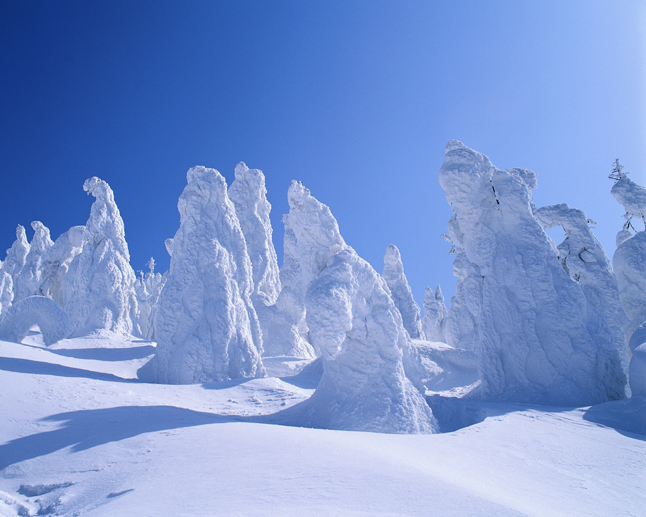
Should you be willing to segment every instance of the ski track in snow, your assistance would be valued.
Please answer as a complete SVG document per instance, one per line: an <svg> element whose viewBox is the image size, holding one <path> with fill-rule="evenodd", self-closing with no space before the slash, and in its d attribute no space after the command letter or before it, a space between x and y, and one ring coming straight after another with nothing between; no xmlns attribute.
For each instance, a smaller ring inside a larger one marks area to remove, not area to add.
<svg viewBox="0 0 646 517"><path fill-rule="evenodd" d="M268 415L280 422L280 411L310 397L317 379L298 377L248 379L197 385L142 384L134 379L137 370L155 352L152 344L141 340L102 336L65 340L45 349L39 335L32 333L23 345L0 341L0 415L0 515L118 516L305 515L529 515L562 516L642 515L646 504L646 436L621 432L583 420L584 410L501 403L479 403L488 416L484 422L450 433L431 435L401 435L309 429L263 423Z"/></svg>

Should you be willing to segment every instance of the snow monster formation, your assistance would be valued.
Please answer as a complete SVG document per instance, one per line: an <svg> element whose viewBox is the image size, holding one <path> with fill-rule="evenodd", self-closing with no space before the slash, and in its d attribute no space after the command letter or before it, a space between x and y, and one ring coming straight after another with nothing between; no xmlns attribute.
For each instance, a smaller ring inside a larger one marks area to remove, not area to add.
<svg viewBox="0 0 646 517"><path fill-rule="evenodd" d="M294 251L300 260L300 276L297 281L305 288L305 314L310 340L323 361L323 374L319 385L311 398L288 411L298 425L329 429L401 433L429 433L438 429L431 410L404 370L404 356L410 346L400 313L393 301L385 280L344 241L340 234L337 222L327 206L316 200L300 182L292 182L288 194L290 213L285 218L286 229L293 233Z"/></svg>
<svg viewBox="0 0 646 517"><path fill-rule="evenodd" d="M49 298L42 296L30 296L13 304L0 318L0 339L20 343L33 325L38 325L41 332L44 344L48 346L66 337L68 332L69 320L67 315L58 304Z"/></svg>
<svg viewBox="0 0 646 517"><path fill-rule="evenodd" d="M390 290L393 301L401 314L404 327L408 332L411 338L416 339L422 339L423 337L420 309L414 299L412 292L405 275L400 252L396 246L391 244L387 248L384 258L384 267L382 275Z"/></svg>
<svg viewBox="0 0 646 517"><path fill-rule="evenodd" d="M114 199L113 191L106 182L96 177L92 177L84 182L83 188L88 195L92 194L96 199L91 208L90 216L86 224L82 251L74 257L62 281L62 291L63 307L70 319L70 337L76 337L103 330L124 334L139 333L132 321L136 321L136 300L134 291L135 275L129 263L129 252L125 237L124 224ZM78 244L76 236L68 243L72 246Z"/></svg>
<svg viewBox="0 0 646 517"><path fill-rule="evenodd" d="M268 347L269 328L273 319L273 306L276 302L281 289L277 257L272 238L273 232L270 219L271 206L266 197L265 177L261 170L255 169L250 169L241 161L235 168L235 178L228 191L229 197L234 205L247 246L247 251L252 264L254 289L251 298L258 317L263 334L264 348Z"/></svg>
<svg viewBox="0 0 646 517"><path fill-rule="evenodd" d="M29 251L25 258L25 262L19 273L14 285L14 303L31 296L43 294L40 288L45 279L44 274L46 270L46 257L49 250L54 244L50 237L50 230L38 220L31 223L34 233L32 240L29 245Z"/></svg>
<svg viewBox="0 0 646 517"><path fill-rule="evenodd" d="M440 286L438 285L434 293L428 285L425 290L424 303L424 315L422 322L425 338L426 340L437 342L446 342L446 323L448 315L448 311L446 307L444 297Z"/></svg>
<svg viewBox="0 0 646 517"><path fill-rule="evenodd" d="M172 255L167 281L161 292L155 318L155 336L158 343L155 356L139 372L139 378L145 381L175 384L214 382L243 377L259 377L265 375L261 360L262 338L258 320L251 299L254 288L252 266L241 227L233 204L228 195L225 179L216 170L198 166L187 171L187 185L179 198L180 226L172 241L166 241Z"/></svg>
<svg viewBox="0 0 646 517"><path fill-rule="evenodd" d="M473 295L480 295L474 300L463 299L475 322L481 383L472 396L487 400L501 400L562 406L583 406L624 398L626 380L616 343L607 338L612 325L606 320L607 315L589 302L583 285L568 276L558 260L553 244L535 216L531 192L536 186L536 174L526 169L517 168L503 171L494 167L488 158L457 141L447 143L444 163L439 173L439 179L454 214L449 223L449 236L455 247L459 273L474 284L469 288ZM455 321L456 313L452 302L448 318Z"/></svg>
<svg viewBox="0 0 646 517"><path fill-rule="evenodd" d="M632 356L630 362L630 385L632 396L646 397L646 230L635 232L631 231L630 218L637 216L643 219L646 214L646 189L632 181L617 163L615 183L611 190L612 195L626 210L626 224L617 236L617 248L612 259L619 289L619 298L630 321L625 334Z"/></svg>

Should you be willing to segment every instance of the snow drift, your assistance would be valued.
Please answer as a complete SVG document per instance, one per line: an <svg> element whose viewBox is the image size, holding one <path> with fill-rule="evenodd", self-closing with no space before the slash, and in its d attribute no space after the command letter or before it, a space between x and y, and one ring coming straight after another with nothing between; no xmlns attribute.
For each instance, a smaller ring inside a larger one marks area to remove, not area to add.
<svg viewBox="0 0 646 517"><path fill-rule="evenodd" d="M558 260L552 243L534 215L531 192L536 186L536 176L531 170L517 168L503 171L494 167L488 158L456 141L447 143L444 163L439 173L439 179L454 214L449 224L449 236L457 252L454 267L459 276L456 295L460 303L451 303L447 336L465 335L469 332L454 333L455 323L462 312L468 312L471 335L476 339L481 381L475 395L482 398L565 406L582 406L623 398L626 380L616 343L606 339L611 326L604 313L589 302L582 285L568 276Z"/></svg>
<svg viewBox="0 0 646 517"><path fill-rule="evenodd" d="M187 171L187 185L179 198L180 226L172 241L166 241L171 253L171 262L167 280L161 292L155 317L154 330L158 345L153 359L140 370L140 378L148 381L176 384L185 384L220 381L243 377L259 377L265 375L261 360L262 338L257 317L251 299L254 288L252 268L242 230L234 206L229 197L225 180L217 170L198 166Z"/></svg>

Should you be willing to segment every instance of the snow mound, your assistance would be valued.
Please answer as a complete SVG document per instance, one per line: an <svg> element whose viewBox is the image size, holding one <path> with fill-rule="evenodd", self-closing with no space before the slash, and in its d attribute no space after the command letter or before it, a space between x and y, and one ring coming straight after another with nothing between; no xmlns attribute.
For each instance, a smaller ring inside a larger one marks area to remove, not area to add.
<svg viewBox="0 0 646 517"><path fill-rule="evenodd" d="M449 224L449 236L455 247L458 278L456 297L460 302L455 308L452 300L449 319L456 323L461 311L468 313L471 335L476 339L481 383L472 395L487 400L499 400L565 406L581 406L624 398L626 380L619 353L608 332L611 327L604 314L588 301L584 287L568 276L559 262L553 244L535 217L531 192L536 186L536 176L531 170L516 168L503 171L495 168L487 157L457 142L451 142L438 178L454 214ZM464 324L446 325L449 344L467 334L464 330L454 332Z"/></svg>
<svg viewBox="0 0 646 517"><path fill-rule="evenodd" d="M425 290L424 303L424 316L422 320L423 331L425 336L428 341L439 342L446 342L446 326L448 315L448 311L446 307L444 297L440 286L438 285L435 292L427 286Z"/></svg>
<svg viewBox="0 0 646 517"><path fill-rule="evenodd" d="M44 345L49 346L66 337L69 329L69 320L67 314L51 299L41 296L31 296L15 303L4 313L0 322L0 339L20 343L33 325L38 325L42 334Z"/></svg>
<svg viewBox="0 0 646 517"><path fill-rule="evenodd" d="M90 216L86 224L83 248L73 259L62 281L63 306L70 318L71 336L79 336L88 334L98 330L105 330L126 335L133 332L139 333L132 321L136 318L136 300L134 291L135 275L129 263L130 256L125 238L124 224L114 199L113 191L106 182L96 177L92 177L84 182L83 189L96 198L91 208ZM69 241L69 246L74 247L77 243L75 238ZM74 253L68 248L68 255Z"/></svg>
<svg viewBox="0 0 646 517"><path fill-rule="evenodd" d="M384 259L384 267L382 275L390 290L393 301L401 314L404 327L408 332L411 338L418 339L422 337L422 325L419 307L415 301L412 292L405 275L400 252L396 246L392 244L388 246Z"/></svg>
<svg viewBox="0 0 646 517"><path fill-rule="evenodd" d="M419 391L407 377L404 367L406 351L411 354L408 334L404 329L401 316L392 299L386 282L374 269L343 241L336 222L328 207L317 201L301 183L293 182L289 190L290 212L286 219L295 239L295 251L301 266L300 286L305 288L304 307L309 339L323 360L323 375L315 393L291 412L297 425L329 429L399 433L429 433L436 431L436 423L428 406Z"/></svg>
<svg viewBox="0 0 646 517"><path fill-rule="evenodd" d="M161 291L155 318L155 337L158 344L154 358L140 370L140 378L147 381L176 384L204 383L244 377L262 377L264 372L260 356L262 352L262 337L257 317L251 299L254 287L251 262L247 253L246 244L234 206L228 195L226 182L219 172L198 165L187 172L187 185L179 198L180 226L172 241L166 244L171 247L171 262L166 283Z"/></svg>

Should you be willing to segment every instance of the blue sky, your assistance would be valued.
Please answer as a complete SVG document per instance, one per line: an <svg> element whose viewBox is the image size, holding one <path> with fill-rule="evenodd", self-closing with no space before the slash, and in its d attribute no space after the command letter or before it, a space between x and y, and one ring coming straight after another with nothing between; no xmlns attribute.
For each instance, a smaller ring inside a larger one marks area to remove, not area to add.
<svg viewBox="0 0 646 517"><path fill-rule="evenodd" d="M152 254L163 271L170 263L162 242L178 229L177 199L185 185L185 170L197 164L216 168L231 182L237 161L265 171L278 255L282 262L282 214L287 213L286 192L291 179L301 180L319 200L330 206L347 241L380 272L387 244L399 246L407 275L419 303L426 285L441 283L447 299L455 290L448 244L440 238L452 213L437 180L447 140L454 138L488 155L499 168L526 167L539 173L536 205L566 202L598 222L597 235L612 256L615 235L620 228L622 210L609 193L612 183L607 176L617 156L636 181L646 185L646 3L639 1L353 1L157 1L37 2L8 0L0 3L0 175L0 250L11 246L16 225L40 220L51 229L52 238L87 219L91 202L82 189L83 180L96 175L110 183L125 222L133 269L140 270Z"/></svg>

